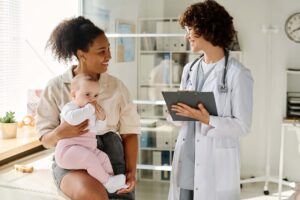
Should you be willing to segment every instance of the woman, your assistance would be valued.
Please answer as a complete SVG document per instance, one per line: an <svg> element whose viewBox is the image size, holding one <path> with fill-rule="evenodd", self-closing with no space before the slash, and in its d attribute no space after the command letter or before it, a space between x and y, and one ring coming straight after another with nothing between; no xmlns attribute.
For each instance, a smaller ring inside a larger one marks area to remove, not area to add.
<svg viewBox="0 0 300 200"><path fill-rule="evenodd" d="M102 184L90 175L84 170L66 170L58 167L54 160L53 167L53 176L57 185L66 195L72 199L96 199L107 200L108 198L121 199L134 199L134 193L137 156L137 135L140 129L139 118L134 105L131 100L127 89L120 80L106 73L111 56L110 51L110 45L103 31L97 27L89 20L82 17L79 17L63 21L54 29L48 42L48 45L58 60L69 61L74 57L78 60L78 64L71 67L63 74L56 77L49 81L44 91L39 104L37 112L37 129L41 136L40 140L45 147L50 148L55 146L59 140L79 136L87 132L88 120L87 120L76 126L72 126L65 122L60 124L60 111L65 104L70 101L70 86L71 80L75 75L86 73L99 80L100 87L98 104L108 113L107 118L107 133L103 135L97 135L97 147L108 155L112 164L114 174L126 174L126 179L127 189L121 189L115 194L108 194Z"/></svg>
<svg viewBox="0 0 300 200"><path fill-rule="evenodd" d="M252 94L253 80L250 71L229 54L231 53L226 50L232 41L235 33L232 20L233 19L224 8L216 2L211 0L206 1L189 6L181 16L179 21L181 26L187 30L186 39L189 40L192 52L203 52L203 56L199 59L185 66L183 72L181 83L181 90L194 90L208 92L213 92L217 106L218 116L211 116L202 104L199 104L197 109L192 108L187 105L180 103L172 105L172 109L177 115L189 117L196 120L192 122L182 122L182 125L175 149L169 195L169 200L238 200L240 191L239 186L240 175L239 156L239 137L245 135L250 132L252 113Z"/></svg>

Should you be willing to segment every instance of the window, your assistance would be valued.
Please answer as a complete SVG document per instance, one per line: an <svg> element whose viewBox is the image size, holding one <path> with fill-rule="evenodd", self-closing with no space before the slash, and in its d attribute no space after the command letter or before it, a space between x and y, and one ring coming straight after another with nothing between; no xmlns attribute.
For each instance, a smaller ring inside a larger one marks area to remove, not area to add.
<svg viewBox="0 0 300 200"><path fill-rule="evenodd" d="M21 61L22 47L22 40L21 38L22 34L21 21L22 11L21 0L0 0L0 113L2 114L6 111L11 110L15 110L17 102L17 91L20 89L22 80L20 78Z"/></svg>
<svg viewBox="0 0 300 200"><path fill-rule="evenodd" d="M55 61L49 51L45 51L45 45L54 27L64 19L76 16L79 12L79 1L69 0L53 0L49 1L31 0L21 1L23 0L0 0L0 115L10 110L16 112L17 119L20 120L27 114L27 94L28 90L37 89L43 89L48 81L53 77L65 71L66 66Z"/></svg>

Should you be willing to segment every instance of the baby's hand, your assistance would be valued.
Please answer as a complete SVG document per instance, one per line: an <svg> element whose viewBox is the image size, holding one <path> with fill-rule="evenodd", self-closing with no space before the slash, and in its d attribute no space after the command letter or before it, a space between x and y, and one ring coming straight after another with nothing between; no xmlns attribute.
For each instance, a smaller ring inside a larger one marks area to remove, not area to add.
<svg viewBox="0 0 300 200"><path fill-rule="evenodd" d="M96 104L95 107L95 111L97 119L98 120L103 120L101 121L105 120L106 116L106 115L103 108L98 104Z"/></svg>

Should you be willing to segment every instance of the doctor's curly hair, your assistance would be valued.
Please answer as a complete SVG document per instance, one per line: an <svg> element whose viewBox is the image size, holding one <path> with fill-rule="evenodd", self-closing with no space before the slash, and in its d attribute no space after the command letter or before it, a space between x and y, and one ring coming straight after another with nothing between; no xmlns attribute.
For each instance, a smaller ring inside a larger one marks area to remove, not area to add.
<svg viewBox="0 0 300 200"><path fill-rule="evenodd" d="M193 4L186 9L179 19L179 22L182 28L186 26L192 28L197 36L202 36L206 40L210 42L215 46L219 46L225 49L229 47L233 40L236 33L233 24L233 19L225 9L225 8L213 0L206 0L203 2Z"/></svg>

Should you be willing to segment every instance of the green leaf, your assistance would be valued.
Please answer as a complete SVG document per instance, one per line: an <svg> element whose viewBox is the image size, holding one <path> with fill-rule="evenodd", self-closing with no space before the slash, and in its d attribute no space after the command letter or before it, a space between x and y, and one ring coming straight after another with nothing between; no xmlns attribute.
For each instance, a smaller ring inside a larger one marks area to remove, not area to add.
<svg viewBox="0 0 300 200"><path fill-rule="evenodd" d="M3 123L16 123L15 114L15 112L9 111L8 111L4 117L0 117L0 122Z"/></svg>

